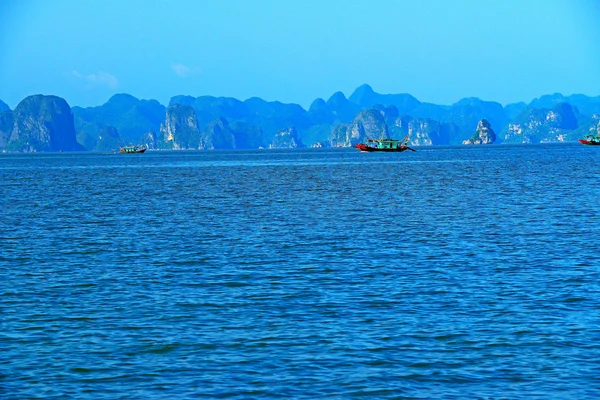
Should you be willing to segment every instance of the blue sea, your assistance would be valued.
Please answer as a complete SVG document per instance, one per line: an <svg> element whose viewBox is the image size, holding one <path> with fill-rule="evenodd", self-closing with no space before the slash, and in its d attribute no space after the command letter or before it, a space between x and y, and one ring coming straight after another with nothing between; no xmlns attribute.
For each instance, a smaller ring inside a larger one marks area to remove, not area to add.
<svg viewBox="0 0 600 400"><path fill-rule="evenodd" d="M574 144L416 148L417 152L379 154L337 149L175 152L149 151L141 155L59 153L55 154L0 155L0 399L22 399L329 398L490 399L600 399L600 149Z"/></svg>

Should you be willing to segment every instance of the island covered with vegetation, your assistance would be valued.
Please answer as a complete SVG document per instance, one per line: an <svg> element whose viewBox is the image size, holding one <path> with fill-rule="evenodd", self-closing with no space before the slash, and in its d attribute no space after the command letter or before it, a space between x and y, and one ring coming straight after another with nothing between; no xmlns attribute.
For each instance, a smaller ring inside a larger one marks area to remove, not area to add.
<svg viewBox="0 0 600 400"><path fill-rule="evenodd" d="M313 101L308 110L297 104L287 104L254 97L243 101L234 98L206 96L194 97L181 95L172 97L167 106L155 100L138 99L128 94L115 94L104 104L94 107L71 106L62 98L50 95L33 95L22 100L13 110L0 100L0 152L103 151L112 151L124 145L137 145L156 150L195 150L324 147L351 147L370 138L390 137L401 138L408 136L412 145L419 146L518 143L574 142L589 134L600 135L600 97L554 94L541 96L529 103L501 104L476 98L465 98L452 105L439 105L420 101L410 94L379 94L368 85L361 85L348 97L339 91L326 100L319 98Z"/></svg>

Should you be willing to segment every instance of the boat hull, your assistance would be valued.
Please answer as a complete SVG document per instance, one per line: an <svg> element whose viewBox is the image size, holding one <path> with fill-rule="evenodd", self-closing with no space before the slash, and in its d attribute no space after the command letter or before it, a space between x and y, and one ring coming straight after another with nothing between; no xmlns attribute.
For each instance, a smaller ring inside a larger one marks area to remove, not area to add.
<svg viewBox="0 0 600 400"><path fill-rule="evenodd" d="M133 151L125 151L124 149L120 149L120 153L123 154L139 154L143 153L148 149L144 148L140 148Z"/></svg>
<svg viewBox="0 0 600 400"><path fill-rule="evenodd" d="M584 145L588 145L595 146L600 145L600 141L593 141L581 139L577 140L582 144Z"/></svg>
<svg viewBox="0 0 600 400"><path fill-rule="evenodd" d="M358 144L354 147L356 148L362 152L403 152L407 150L413 150L406 146L400 146L396 148L380 148L370 147L363 144Z"/></svg>

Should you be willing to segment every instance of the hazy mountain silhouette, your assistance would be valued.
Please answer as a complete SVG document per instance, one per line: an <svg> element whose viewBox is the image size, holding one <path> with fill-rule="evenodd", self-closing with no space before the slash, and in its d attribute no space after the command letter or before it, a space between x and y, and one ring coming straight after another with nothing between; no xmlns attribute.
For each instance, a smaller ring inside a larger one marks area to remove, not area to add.
<svg viewBox="0 0 600 400"><path fill-rule="evenodd" d="M190 148L199 149L279 147L291 146L296 147L318 145L348 145L356 136L352 129L381 132L383 128L374 129L374 112L380 113L386 125L386 133L392 137L409 136L414 145L460 144L472 138L480 121L486 120L492 130L498 133L495 143L528 143L576 140L581 133L596 129L600 108L600 97L591 97L579 94L564 96L559 93L544 95L527 104L523 102L505 105L472 97L462 99L451 105L440 105L422 102L410 94L381 94L374 91L371 86L365 84L358 87L348 98L341 92L333 93L327 100L316 98L307 110L297 104L289 104L254 97L243 101L229 97L177 95L171 98L168 104L170 111L156 100L142 100L125 93L112 96L105 104L94 107L72 107L72 116L77 140L86 150L98 150L121 143L151 143L154 148ZM17 123L14 111L10 111L5 103L0 103L0 150L26 151L11 139ZM32 106L19 108L19 118L37 122L30 135L40 135L35 130L44 128ZM53 151L56 147L36 142L28 147L32 151ZM56 117L49 114L43 117L48 124ZM188 107L187 112L185 108L172 108L177 105ZM64 134L70 135L68 128Z"/></svg>

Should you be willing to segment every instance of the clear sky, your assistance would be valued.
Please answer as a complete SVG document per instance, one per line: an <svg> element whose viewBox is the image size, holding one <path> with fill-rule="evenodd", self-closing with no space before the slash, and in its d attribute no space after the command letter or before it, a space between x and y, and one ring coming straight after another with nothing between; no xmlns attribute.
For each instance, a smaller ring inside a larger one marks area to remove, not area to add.
<svg viewBox="0 0 600 400"><path fill-rule="evenodd" d="M114 93L129 93L139 98L155 98L165 105L173 95L207 95L236 97L241 100L256 96L269 100L298 103L306 108L317 97L327 98L338 90L349 96L357 86L368 82L378 93L410 93L422 101L451 104L465 97L473 96L502 103L525 101L550 93L600 95L600 0L590 0L204 0L0 0L0 97L12 108L27 95L41 93L62 96L72 105L90 106L102 104Z"/></svg>

